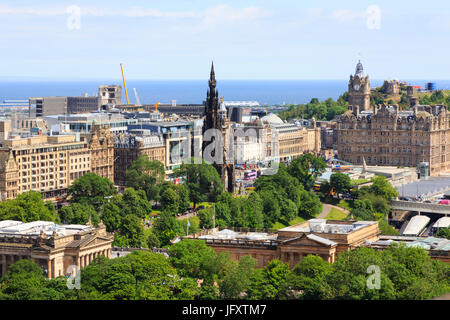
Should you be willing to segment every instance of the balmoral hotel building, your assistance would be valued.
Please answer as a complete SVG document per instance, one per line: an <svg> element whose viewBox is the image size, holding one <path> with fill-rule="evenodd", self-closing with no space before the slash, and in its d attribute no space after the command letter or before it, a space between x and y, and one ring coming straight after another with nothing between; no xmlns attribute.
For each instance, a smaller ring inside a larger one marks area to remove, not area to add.
<svg viewBox="0 0 450 320"><path fill-rule="evenodd" d="M445 106L436 105L430 106L415 106L408 110L400 110L398 106L370 106L367 98L370 94L370 89L368 76L364 77L361 64L359 63L354 77L350 75L349 90L349 110L340 116L337 122L338 144L338 155L339 159L355 164L363 164L363 158L368 165L403 166L409 167L426 166L430 175L437 175L450 170L450 114Z"/></svg>
<svg viewBox="0 0 450 320"><path fill-rule="evenodd" d="M36 135L24 137L9 135L9 121L2 121L0 125L3 129L0 150L0 191L2 200L13 198L19 194L32 190L41 192L45 199L57 198L65 195L67 190L74 181L90 171L113 180L114 174L114 142L107 128L93 128L90 135L71 134L63 135Z"/></svg>

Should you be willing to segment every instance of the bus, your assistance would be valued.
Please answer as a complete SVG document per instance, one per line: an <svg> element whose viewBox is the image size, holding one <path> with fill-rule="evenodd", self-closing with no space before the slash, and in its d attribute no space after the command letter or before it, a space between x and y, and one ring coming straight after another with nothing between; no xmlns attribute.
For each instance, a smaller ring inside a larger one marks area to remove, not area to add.
<svg viewBox="0 0 450 320"><path fill-rule="evenodd" d="M244 180L252 180L257 178L257 174L256 170L251 170L253 171L244 172Z"/></svg>

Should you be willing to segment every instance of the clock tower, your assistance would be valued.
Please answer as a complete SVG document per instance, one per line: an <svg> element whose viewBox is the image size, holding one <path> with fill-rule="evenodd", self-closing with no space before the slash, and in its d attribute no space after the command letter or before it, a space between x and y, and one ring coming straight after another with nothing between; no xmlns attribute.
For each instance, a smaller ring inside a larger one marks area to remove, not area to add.
<svg viewBox="0 0 450 320"><path fill-rule="evenodd" d="M366 110L370 110L370 84L368 75L364 76L363 67L360 61L359 61L356 67L355 75L350 75L350 78L348 88L348 98L349 106L351 106L355 109L357 105L360 111Z"/></svg>

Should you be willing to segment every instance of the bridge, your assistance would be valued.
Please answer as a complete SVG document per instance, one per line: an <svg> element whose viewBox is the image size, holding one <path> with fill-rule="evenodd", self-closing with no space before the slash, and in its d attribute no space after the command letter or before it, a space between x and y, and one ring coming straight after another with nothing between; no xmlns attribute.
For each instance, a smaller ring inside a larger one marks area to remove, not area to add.
<svg viewBox="0 0 450 320"><path fill-rule="evenodd" d="M392 200L390 203L390 207L395 210L415 211L420 212L434 213L439 214L450 215L450 205L438 204L427 203L419 202L408 201L396 200Z"/></svg>

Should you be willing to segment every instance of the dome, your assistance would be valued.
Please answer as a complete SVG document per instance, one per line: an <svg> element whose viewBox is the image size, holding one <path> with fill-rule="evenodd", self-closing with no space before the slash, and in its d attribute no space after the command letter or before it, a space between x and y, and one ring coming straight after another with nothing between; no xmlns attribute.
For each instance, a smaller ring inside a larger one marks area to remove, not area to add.
<svg viewBox="0 0 450 320"><path fill-rule="evenodd" d="M263 122L267 122L271 124L282 124L284 123L283 120L273 113L269 113L269 114L261 118L262 123Z"/></svg>

